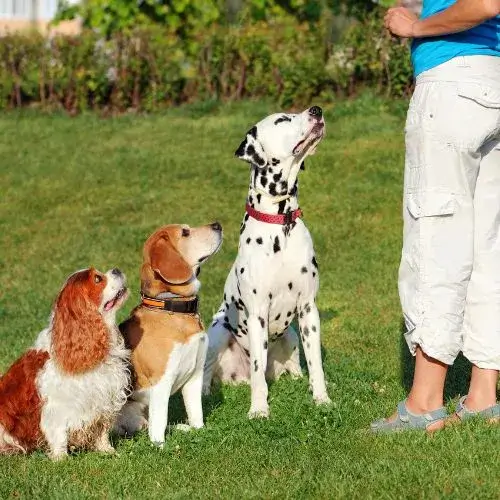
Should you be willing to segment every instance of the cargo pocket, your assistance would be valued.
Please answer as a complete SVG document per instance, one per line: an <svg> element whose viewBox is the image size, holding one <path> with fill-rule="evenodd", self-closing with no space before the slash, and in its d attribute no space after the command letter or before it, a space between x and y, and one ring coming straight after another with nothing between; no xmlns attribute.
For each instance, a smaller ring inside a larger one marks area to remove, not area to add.
<svg viewBox="0 0 500 500"><path fill-rule="evenodd" d="M471 83L458 83L458 96L474 101L484 107L487 108L500 109L500 90L488 86Z"/></svg>
<svg viewBox="0 0 500 500"><path fill-rule="evenodd" d="M456 210L456 196L452 193L427 191L429 192L412 193L407 195L407 208L413 218L418 219L424 217L449 216L453 215Z"/></svg>

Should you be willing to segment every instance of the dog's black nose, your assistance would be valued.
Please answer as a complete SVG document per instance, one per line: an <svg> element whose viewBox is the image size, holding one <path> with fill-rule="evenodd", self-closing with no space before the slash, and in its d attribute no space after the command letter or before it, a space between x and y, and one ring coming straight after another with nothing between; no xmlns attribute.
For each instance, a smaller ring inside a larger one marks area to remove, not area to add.
<svg viewBox="0 0 500 500"><path fill-rule="evenodd" d="M313 106L309 109L309 113L311 116L320 117L322 116L322 111L321 107L317 106Z"/></svg>
<svg viewBox="0 0 500 500"><path fill-rule="evenodd" d="M122 272L117 268L113 268L111 271L112 274L116 276L118 276L122 275Z"/></svg>
<svg viewBox="0 0 500 500"><path fill-rule="evenodd" d="M219 222L215 222L211 224L211 228L216 231L221 231L222 229L222 227L220 223Z"/></svg>

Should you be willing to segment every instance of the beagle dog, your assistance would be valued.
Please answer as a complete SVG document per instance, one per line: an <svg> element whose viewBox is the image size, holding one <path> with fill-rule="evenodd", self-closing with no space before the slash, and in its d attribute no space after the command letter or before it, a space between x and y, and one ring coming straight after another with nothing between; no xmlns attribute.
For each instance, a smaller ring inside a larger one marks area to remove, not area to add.
<svg viewBox="0 0 500 500"><path fill-rule="evenodd" d="M168 417L168 406L170 395L181 390L188 417L189 426L193 428L203 427L203 416L201 398L204 366L208 342L204 327L198 313L198 293L201 286L198 277L201 265L220 248L222 241L222 226L216 222L201 227L191 228L186 225L168 225L159 229L148 238L144 246L141 273L141 304L132 311L130 317L119 326L131 355L133 386L131 396L119 415L114 431L121 435L131 435L147 426L150 440L160 446L164 443ZM146 420L146 408L149 414Z"/></svg>

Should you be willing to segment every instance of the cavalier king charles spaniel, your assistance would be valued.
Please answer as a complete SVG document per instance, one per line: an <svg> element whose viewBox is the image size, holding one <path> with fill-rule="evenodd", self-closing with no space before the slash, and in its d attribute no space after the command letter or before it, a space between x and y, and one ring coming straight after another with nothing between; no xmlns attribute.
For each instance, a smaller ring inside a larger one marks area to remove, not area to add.
<svg viewBox="0 0 500 500"><path fill-rule="evenodd" d="M115 451L109 440L109 432L120 409L126 401L129 382L129 353L115 322L115 313L126 300L127 292L125 276L119 269L113 269L104 274L92 268L76 272L69 277L56 300L51 316L49 327L40 333L33 347L14 363L0 381L0 453L29 452L39 448L45 449L53 460L67 457L68 448L82 448L105 452Z"/></svg>

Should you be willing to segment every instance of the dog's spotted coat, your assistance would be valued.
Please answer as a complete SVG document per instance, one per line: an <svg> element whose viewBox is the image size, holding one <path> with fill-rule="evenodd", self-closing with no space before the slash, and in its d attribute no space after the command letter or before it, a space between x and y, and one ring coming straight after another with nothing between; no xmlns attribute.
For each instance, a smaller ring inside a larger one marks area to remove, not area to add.
<svg viewBox="0 0 500 500"><path fill-rule="evenodd" d="M286 371L297 377L302 376L299 362L298 336L290 324L297 315L314 399L318 403L328 403L321 358L319 314L315 302L319 281L317 264L309 232L300 218L285 226L261 222L245 214L241 225L238 254L225 284L223 301L209 329L209 349L205 368L204 389L208 393L213 378L229 382L251 381L251 400L250 417L268 416L267 389L266 378L276 378ZM289 214L298 208L298 194L297 175L304 166L304 158L313 153L325 130L321 109L315 106L299 114L275 114L266 118L250 129L234 155L251 164L251 177L247 203L256 210L270 214Z"/></svg>

